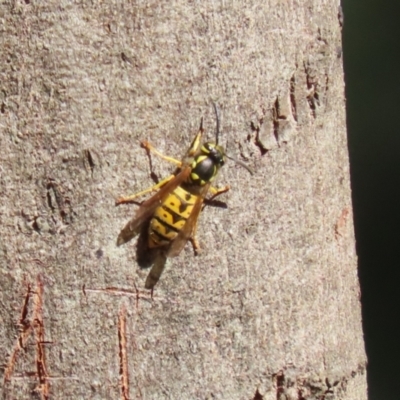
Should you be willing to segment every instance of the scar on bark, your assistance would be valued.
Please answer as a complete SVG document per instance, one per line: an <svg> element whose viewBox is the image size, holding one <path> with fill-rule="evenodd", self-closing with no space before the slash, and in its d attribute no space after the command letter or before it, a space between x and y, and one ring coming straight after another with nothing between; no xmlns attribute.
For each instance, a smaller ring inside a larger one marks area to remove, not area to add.
<svg viewBox="0 0 400 400"><path fill-rule="evenodd" d="M133 282L134 290L130 289L121 288L115 287L93 288L87 288L85 284L82 287L82 292L85 298L87 297L87 293L102 293L111 295L115 296L130 297L134 297L136 300L136 309L139 310L139 299L143 299L149 301L155 300L147 290L146 291L138 289L135 282Z"/></svg>
<svg viewBox="0 0 400 400"><path fill-rule="evenodd" d="M143 289L143 290L138 288L134 280L133 280L132 284L134 287L134 289L120 288L122 287L109 286L97 288L95 287L91 288L83 284L81 288L84 299L86 300L89 293L101 294L105 294L113 296L127 297L136 299L136 310L139 311L139 306L140 300L144 300L148 302L152 302L156 300L169 303L175 304L179 304L181 301L173 299L169 296L156 295L151 291Z"/></svg>

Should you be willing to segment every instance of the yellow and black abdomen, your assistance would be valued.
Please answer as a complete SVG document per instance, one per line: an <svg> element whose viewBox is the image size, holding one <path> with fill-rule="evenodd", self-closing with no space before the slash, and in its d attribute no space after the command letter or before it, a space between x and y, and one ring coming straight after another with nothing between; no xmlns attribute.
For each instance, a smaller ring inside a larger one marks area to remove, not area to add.
<svg viewBox="0 0 400 400"><path fill-rule="evenodd" d="M179 186L171 193L170 193L162 205L157 208L150 222L149 231L149 239L148 244L149 248L165 246L171 243L176 237L185 224L191 213L197 198L197 196L189 192L180 186Z"/></svg>

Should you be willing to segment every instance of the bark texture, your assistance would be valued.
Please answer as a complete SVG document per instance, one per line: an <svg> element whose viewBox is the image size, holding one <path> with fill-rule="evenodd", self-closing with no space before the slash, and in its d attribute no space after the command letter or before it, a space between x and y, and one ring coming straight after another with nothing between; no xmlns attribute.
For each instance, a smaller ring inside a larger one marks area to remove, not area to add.
<svg viewBox="0 0 400 400"><path fill-rule="evenodd" d="M17 1L0 2L0 184L1 196L0 287L0 357L3 366L2 393L4 399L48 398L55 399L321 399L366 400L366 377L352 217L338 2L333 0L201 1ZM256 172L254 176L230 161L221 171L218 183L231 185L231 191L220 197L229 207L205 207L197 231L204 252L195 258L190 245L170 263L155 290L153 300L143 287L147 272L137 268L135 242L116 248L117 234L138 207L130 206L113 207L115 198L151 186L150 172L161 178L171 172L171 165L153 156L150 161L138 143L146 138L164 152L179 158L185 152L202 119L211 140L216 126L210 100L218 101L222 116L222 141L230 155L247 162Z"/></svg>

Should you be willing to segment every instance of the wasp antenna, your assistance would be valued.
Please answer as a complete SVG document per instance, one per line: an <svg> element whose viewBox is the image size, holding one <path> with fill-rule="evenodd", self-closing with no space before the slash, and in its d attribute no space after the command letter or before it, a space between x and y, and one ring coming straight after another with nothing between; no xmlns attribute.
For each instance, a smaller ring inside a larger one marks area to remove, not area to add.
<svg viewBox="0 0 400 400"><path fill-rule="evenodd" d="M199 130L202 131L203 131L203 117L201 117L200 125Z"/></svg>
<svg viewBox="0 0 400 400"><path fill-rule="evenodd" d="M212 102L214 109L216 117L216 144L218 144L219 135L220 131L220 122L218 110L217 106L215 102Z"/></svg>
<svg viewBox="0 0 400 400"><path fill-rule="evenodd" d="M252 175L254 175L254 171L247 165L241 161L234 158L226 154L225 155L226 157L233 161L237 164L243 167Z"/></svg>

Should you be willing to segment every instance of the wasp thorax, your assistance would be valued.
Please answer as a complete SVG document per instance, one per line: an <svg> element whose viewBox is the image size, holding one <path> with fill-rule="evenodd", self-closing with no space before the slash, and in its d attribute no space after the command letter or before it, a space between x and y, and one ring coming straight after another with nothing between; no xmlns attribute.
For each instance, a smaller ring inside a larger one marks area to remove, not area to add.
<svg viewBox="0 0 400 400"><path fill-rule="evenodd" d="M215 177L220 167L224 165L225 161L225 156L224 151L222 147L212 143L206 143L201 147L201 152L194 160L192 164L191 181L197 184L203 185L207 183L212 181Z"/></svg>

